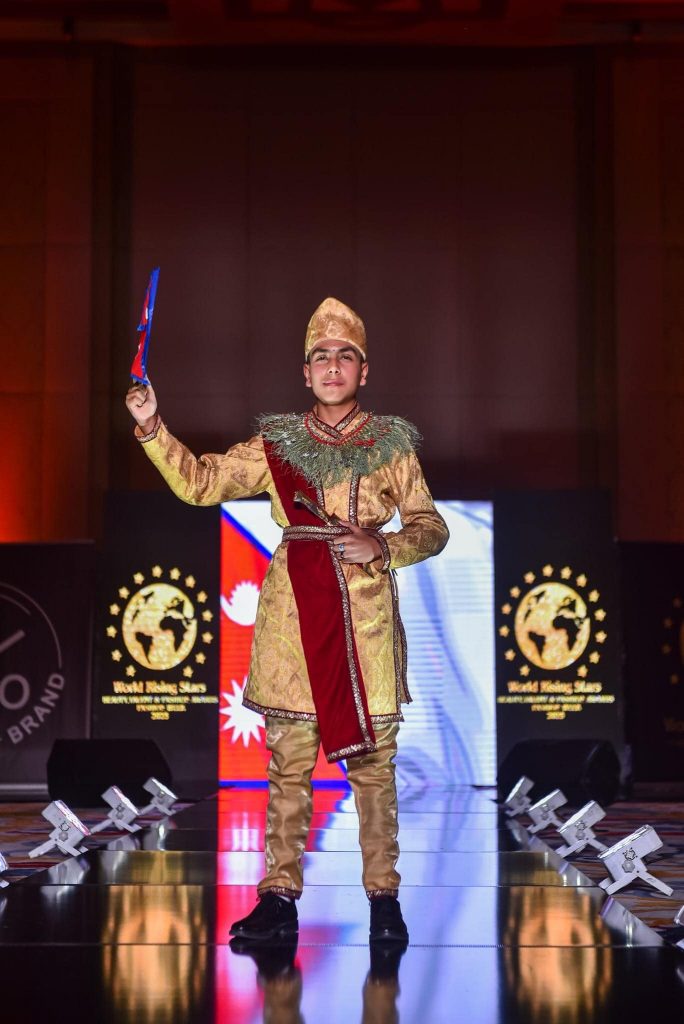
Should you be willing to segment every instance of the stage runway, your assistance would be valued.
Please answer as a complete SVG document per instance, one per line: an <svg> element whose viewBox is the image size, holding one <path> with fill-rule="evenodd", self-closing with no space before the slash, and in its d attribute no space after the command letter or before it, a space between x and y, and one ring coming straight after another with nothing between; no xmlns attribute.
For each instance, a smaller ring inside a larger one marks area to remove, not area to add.
<svg viewBox="0 0 684 1024"><path fill-rule="evenodd" d="M368 945L368 906L361 886L356 817L350 795L343 790L316 790L314 821L305 861L306 888L299 905L300 925L298 950L281 945L253 957L228 946L230 923L250 910L262 868L264 790L226 789L135 837L112 838L83 855L32 875L0 892L0 979L4 1022L46 1021L143 1022L311 1024L429 1024L521 1022L551 1024L675 1020L684 1008L684 956L542 843L521 846L494 807L490 793L466 788L441 792L435 789L401 798L401 902L412 940L405 954L387 947L371 954Z"/></svg>

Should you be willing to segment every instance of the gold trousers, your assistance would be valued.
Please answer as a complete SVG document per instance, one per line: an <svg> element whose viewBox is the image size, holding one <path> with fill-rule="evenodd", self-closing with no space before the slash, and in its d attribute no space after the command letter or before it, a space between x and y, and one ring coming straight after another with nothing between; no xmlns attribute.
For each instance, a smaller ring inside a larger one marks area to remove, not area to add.
<svg viewBox="0 0 684 1024"><path fill-rule="evenodd" d="M312 797L311 777L317 758L320 740L317 723L266 717L266 745L271 754L268 770L269 792L265 838L266 875L258 885L258 892L270 890L300 896L303 886L302 861L311 821ZM363 865L362 882L369 896L397 893L401 880L395 866L399 855L398 836L398 817L394 759L397 751L398 722L375 727L377 751L347 760L347 776L353 792L359 820L359 836Z"/></svg>

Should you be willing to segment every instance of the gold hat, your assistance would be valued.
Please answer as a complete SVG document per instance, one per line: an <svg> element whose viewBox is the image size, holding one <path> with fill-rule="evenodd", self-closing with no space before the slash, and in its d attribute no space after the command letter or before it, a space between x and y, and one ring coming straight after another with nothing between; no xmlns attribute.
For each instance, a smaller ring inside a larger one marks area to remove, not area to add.
<svg viewBox="0 0 684 1024"><path fill-rule="evenodd" d="M328 297L319 306L312 315L308 325L305 340L305 360L309 357L312 350L320 341L327 340L341 342L345 342L355 347L365 361L367 355L366 337L364 325L361 319L352 309L333 297Z"/></svg>

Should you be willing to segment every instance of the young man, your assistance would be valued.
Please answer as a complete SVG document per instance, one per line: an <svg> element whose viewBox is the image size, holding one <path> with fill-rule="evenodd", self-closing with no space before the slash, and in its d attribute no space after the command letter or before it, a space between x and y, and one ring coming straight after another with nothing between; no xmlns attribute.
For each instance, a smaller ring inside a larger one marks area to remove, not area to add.
<svg viewBox="0 0 684 1024"><path fill-rule="evenodd" d="M304 378L315 399L311 412L262 417L257 435L221 454L195 456L167 431L158 414L153 388L131 387L125 400L137 423L136 436L175 494L191 504L207 505L268 492L274 520L283 528L283 540L275 552L262 586L244 704L266 716L269 792L265 838L266 873L258 886L258 904L248 917L234 923L230 933L251 940L282 938L298 931L296 904L303 887L302 860L312 812L311 777L321 743L329 761L345 759L358 813L364 884L371 906L370 941L409 939L398 900L398 827L394 761L402 702L411 701L406 684L406 649L392 570L418 562L441 551L449 538L445 523L436 511L414 451L418 432L403 419L362 412L356 394L366 384L368 369L365 327L356 313L336 299L328 298L314 311L306 332ZM403 528L394 534L380 532L398 508Z"/></svg>

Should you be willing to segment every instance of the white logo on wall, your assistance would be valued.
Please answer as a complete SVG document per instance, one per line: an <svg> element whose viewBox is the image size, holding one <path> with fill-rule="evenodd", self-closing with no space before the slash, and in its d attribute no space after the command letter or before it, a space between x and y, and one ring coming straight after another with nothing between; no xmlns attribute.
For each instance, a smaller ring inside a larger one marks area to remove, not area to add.
<svg viewBox="0 0 684 1024"><path fill-rule="evenodd" d="M0 582L0 743L20 744L38 730L52 714L60 701L65 684L62 654L56 631L49 617L37 602L23 591L9 584Z"/></svg>

